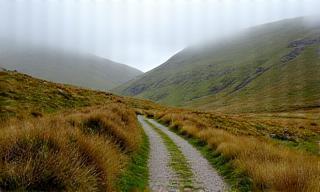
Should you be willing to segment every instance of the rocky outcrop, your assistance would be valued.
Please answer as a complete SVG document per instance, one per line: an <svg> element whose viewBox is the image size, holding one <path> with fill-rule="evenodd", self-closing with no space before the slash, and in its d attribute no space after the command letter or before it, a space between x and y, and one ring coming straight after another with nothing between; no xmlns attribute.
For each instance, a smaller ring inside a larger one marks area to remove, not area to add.
<svg viewBox="0 0 320 192"><path fill-rule="evenodd" d="M126 91L133 95L135 95L139 94L145 90L147 89L146 85L141 84L133 87L129 87L129 88L124 91Z"/></svg>
<svg viewBox="0 0 320 192"><path fill-rule="evenodd" d="M307 39L297 40L290 42L288 46L289 48L302 47L303 47L316 44L320 43L320 37L312 39Z"/></svg>
<svg viewBox="0 0 320 192"><path fill-rule="evenodd" d="M293 41L288 44L288 48L293 48L293 50L289 53L281 58L281 62L284 63L288 62L296 58L297 57L304 51L305 47L312 45L319 44L320 44L320 37L316 38L309 38L298 40Z"/></svg>
<svg viewBox="0 0 320 192"><path fill-rule="evenodd" d="M288 44L288 48L292 48L292 51L287 54L281 58L281 63L286 63L298 57L305 49L308 46L319 44L320 46L320 37L316 38L309 38L298 40L293 41ZM276 65L274 64L268 67L260 67L256 68L256 70L243 79L234 89L234 90L229 93L231 93L235 92L245 87L255 79ZM229 81L222 83L223 84L210 88L210 92L214 94L218 93L223 90L230 86L235 82L233 81ZM317 51L319 54L320 57L320 48Z"/></svg>
<svg viewBox="0 0 320 192"><path fill-rule="evenodd" d="M214 86L211 88L210 88L209 92L212 94L216 94L222 91L228 87L233 85L236 80L234 79L228 79L230 80L222 81L221 84Z"/></svg>
<svg viewBox="0 0 320 192"><path fill-rule="evenodd" d="M302 53L304 49L304 47L298 47L294 49L289 53L288 54L281 58L281 62L285 63L294 59Z"/></svg>
<svg viewBox="0 0 320 192"><path fill-rule="evenodd" d="M238 85L237 85L231 93L235 92L243 88L256 78L261 75L265 72L269 70L272 66L268 67L265 68L261 67L256 68L256 71L251 75L247 77Z"/></svg>

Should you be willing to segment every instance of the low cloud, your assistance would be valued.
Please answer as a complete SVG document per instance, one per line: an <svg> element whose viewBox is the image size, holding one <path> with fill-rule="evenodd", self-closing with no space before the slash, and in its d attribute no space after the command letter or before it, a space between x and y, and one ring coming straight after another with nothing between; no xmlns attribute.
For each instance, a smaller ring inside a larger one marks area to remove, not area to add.
<svg viewBox="0 0 320 192"><path fill-rule="evenodd" d="M145 71L153 68L162 63L178 51L191 44L208 38L217 39L226 34L233 34L244 28L282 19L316 14L320 5L319 0L289 0L285 1L275 0L170 0L86 0L69 1L48 0L0 0L0 38L5 39L13 39L18 42L25 42L87 52L127 64Z"/></svg>

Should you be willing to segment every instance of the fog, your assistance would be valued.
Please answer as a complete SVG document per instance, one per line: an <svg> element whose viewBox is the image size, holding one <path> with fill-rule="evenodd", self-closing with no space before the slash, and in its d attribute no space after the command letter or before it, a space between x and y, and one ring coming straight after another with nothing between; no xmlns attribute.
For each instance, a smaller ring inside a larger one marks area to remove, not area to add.
<svg viewBox="0 0 320 192"><path fill-rule="evenodd" d="M12 40L17 43L25 43L55 47L62 49L86 52L110 59L139 69L143 71L147 71L159 65L180 50L190 45L208 38L217 39L227 34L235 34L240 30L248 27L283 19L317 14L320 6L320 0L0 0L0 40Z"/></svg>

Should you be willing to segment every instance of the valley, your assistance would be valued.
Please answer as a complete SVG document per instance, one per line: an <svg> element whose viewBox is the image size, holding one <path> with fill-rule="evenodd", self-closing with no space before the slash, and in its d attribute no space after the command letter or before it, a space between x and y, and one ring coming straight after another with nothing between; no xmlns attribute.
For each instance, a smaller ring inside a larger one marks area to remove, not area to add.
<svg viewBox="0 0 320 192"><path fill-rule="evenodd" d="M304 16L257 25L216 40L209 39L202 43L189 45L155 68L144 73L137 69L92 54L71 50L58 49L54 47L17 44L3 39L0 48L0 191L80 191L167 192L171 191L192 192L251 191L320 192L320 22L308 22ZM122 55L121 60L135 62L153 58L153 53L147 56L136 55L136 50L142 51L145 47L138 47L147 40L134 33L125 36L121 33L115 35L122 38L115 49L100 49L101 53L117 51L113 56ZM136 37L138 42L127 40L132 36ZM168 51L172 47L160 44ZM107 39L115 47L115 41ZM151 52L156 52L156 48L149 48ZM146 31L142 36L149 37Z"/></svg>
<svg viewBox="0 0 320 192"><path fill-rule="evenodd" d="M1 148L0 153L2 157L0 178L0 188L7 190L23 189L28 190L46 190L50 189L71 191L86 189L86 191L135 191L153 190L155 186L165 189L200 190L207 186L206 191L215 191L225 187L237 191L258 191L265 190L288 191L317 191L319 174L319 147L318 143L320 139L318 109L305 110L293 112L228 114L196 110L183 109L161 105L146 100L114 95L110 93L82 89L74 86L53 83L34 78L30 76L11 71L2 71L0 75L1 99ZM157 175L166 161L170 171L173 177ZM162 176L168 185L160 185L153 182ZM161 149L155 149L156 138L163 143ZM217 175L217 182L212 183L212 178L201 174ZM152 169L153 161L159 158L161 163ZM157 157L161 150L167 150L168 155ZM192 160L189 156L194 153L203 155ZM200 169L217 170L206 174ZM136 114L144 115L149 120L143 120L142 116L137 118ZM204 168L200 161L204 161L209 168ZM33 159L33 163L27 165L29 159ZM161 125L149 118L156 120L167 127ZM217 186L212 189L211 185Z"/></svg>

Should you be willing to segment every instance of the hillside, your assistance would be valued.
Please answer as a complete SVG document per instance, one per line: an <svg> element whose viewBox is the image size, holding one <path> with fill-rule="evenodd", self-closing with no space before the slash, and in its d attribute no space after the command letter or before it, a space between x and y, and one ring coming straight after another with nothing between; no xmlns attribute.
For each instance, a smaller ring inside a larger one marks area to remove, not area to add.
<svg viewBox="0 0 320 192"><path fill-rule="evenodd" d="M133 99L127 97L117 96L110 93L85 89L69 85L54 83L44 80L35 78L28 75L17 72L0 69L0 119L6 119L9 117L24 117L41 116L45 114L68 109L73 109L81 107L101 105L108 105L114 103L119 104L123 103L132 107L147 108L159 107L159 106L151 102L145 100Z"/></svg>
<svg viewBox="0 0 320 192"><path fill-rule="evenodd" d="M109 90L127 81L128 81L141 74L142 72L134 68L121 64L112 61L107 59L88 54L61 50L45 47L35 46L24 44L16 44L2 39L0 49L0 67L1 67L11 70L16 70L23 73L29 74L36 77L57 82L71 84L83 87L101 90Z"/></svg>
<svg viewBox="0 0 320 192"><path fill-rule="evenodd" d="M218 110L228 112L242 112L283 111L304 108L320 107L320 23L306 22L305 18L296 18L263 25L248 29L235 37L204 45L189 47L175 55L162 65L146 73L138 78L118 87L114 91L122 94L147 98L161 103L179 106L197 107L201 109Z"/></svg>
<svg viewBox="0 0 320 192"><path fill-rule="evenodd" d="M68 85L60 84L34 78L28 75L2 69L0 75L0 190L9 191L21 190L30 191L148 191L148 183L152 178L148 163L150 158L149 151L157 155L153 157L158 160L159 151L151 147L151 143L157 139L145 135L151 131L144 133L137 119L137 114L143 114L169 126L170 130L180 135L194 145L219 173L234 191L319 191L319 167L317 163L319 159L319 127L320 123L319 110L302 111L297 113L227 115L216 113L182 109L161 106L149 101L134 98L119 96L106 92L90 90ZM190 168L186 159L190 153L184 154L170 142L163 132L161 137L167 145L179 166L169 165L188 180L190 179Z"/></svg>

